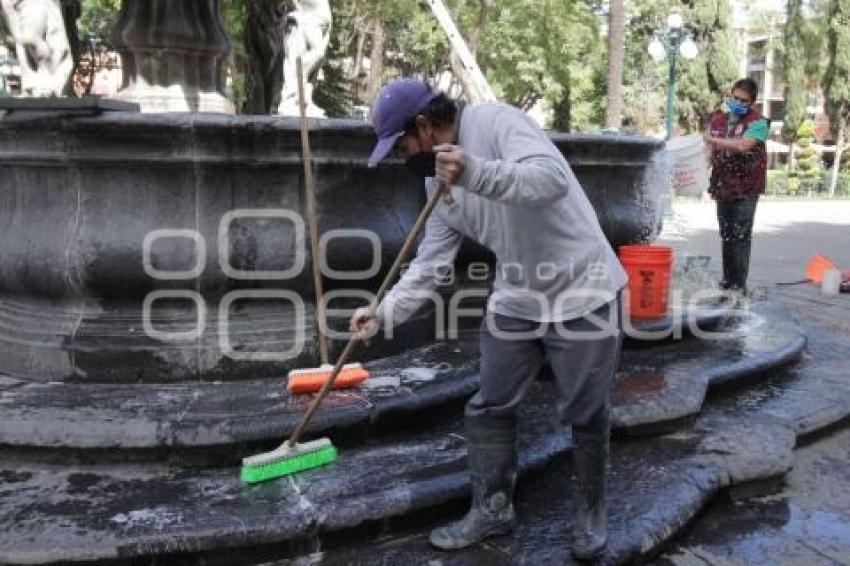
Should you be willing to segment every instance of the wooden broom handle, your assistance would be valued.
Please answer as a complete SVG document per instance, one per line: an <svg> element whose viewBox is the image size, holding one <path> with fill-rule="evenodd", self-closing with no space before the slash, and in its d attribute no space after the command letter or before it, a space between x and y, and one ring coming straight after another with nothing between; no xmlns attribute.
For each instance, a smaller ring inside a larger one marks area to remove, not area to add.
<svg viewBox="0 0 850 566"><path fill-rule="evenodd" d="M326 315L323 297L323 285L320 264L320 260L318 216L310 146L306 112L306 102L302 60L300 56L296 60L300 120L300 127L304 176L306 210L309 223L309 230L312 259L312 270L314 289L316 300L316 318L318 334L320 360L323 365L329 363L329 346L327 337L323 331L323 327L326 323Z"/></svg>
<svg viewBox="0 0 850 566"><path fill-rule="evenodd" d="M374 311L383 299L389 286L395 279L422 231L443 193L447 190L447 186L440 186L429 199L425 207L420 213L411 231L408 235L401 249L372 302L372 310ZM350 338L346 346L340 355L330 375L314 399L288 441L289 447L294 447L300 438L318 407L331 388L337 377L361 340L355 335Z"/></svg>

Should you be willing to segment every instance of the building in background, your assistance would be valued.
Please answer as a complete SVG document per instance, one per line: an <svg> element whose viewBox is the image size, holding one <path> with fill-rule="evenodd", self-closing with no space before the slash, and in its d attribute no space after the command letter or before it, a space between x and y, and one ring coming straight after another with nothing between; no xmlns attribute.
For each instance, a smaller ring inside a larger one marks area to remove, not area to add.
<svg viewBox="0 0 850 566"><path fill-rule="evenodd" d="M779 142L785 108L784 93L786 85L780 58L775 47L781 41L786 11L786 0L757 0L752 3L733 3L733 24L738 40L738 57L740 68L740 75L749 77L755 80L759 87L758 108L771 122L771 140ZM815 125L816 137L819 142L831 141L831 135L828 118L824 110L824 98L822 89L818 87L809 91L807 111L808 117Z"/></svg>

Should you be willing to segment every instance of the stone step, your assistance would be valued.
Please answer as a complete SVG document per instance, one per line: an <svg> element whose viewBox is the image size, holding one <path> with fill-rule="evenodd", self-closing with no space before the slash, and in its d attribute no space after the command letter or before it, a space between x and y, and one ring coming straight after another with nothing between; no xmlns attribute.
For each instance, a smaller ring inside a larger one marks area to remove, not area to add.
<svg viewBox="0 0 850 566"><path fill-rule="evenodd" d="M35 383L6 378L0 384L0 404L4 412L4 421L0 428L0 444L7 446L58 449L80 449L153 450L168 448L184 451L194 448L222 447L228 449L221 457L232 463L244 455L240 451L255 449L250 443L281 439L294 429L313 396L288 396L284 374L273 377L243 381L124 385L57 383ZM314 433L363 427L400 414L410 416L470 396L477 387L477 339L467 339L416 348L399 355L367 363L371 375L367 386L356 389L332 391L311 423L310 432ZM120 452L114 452L113 457L120 458Z"/></svg>
<svg viewBox="0 0 850 566"><path fill-rule="evenodd" d="M311 398L303 396L291 397L285 392L283 374L268 378L234 382L208 382L123 385L59 383L34 383L7 378L0 385L0 405L4 412L4 422L0 429L0 445L48 449L101 449L148 450L152 459L199 449L208 450L205 457L234 462L261 441L275 441L290 434ZM707 340L689 339L625 351L613 396L612 426L628 434L658 433L676 428L700 411L708 388L730 383L746 383L797 359L805 343L804 335L780 311L767 304L758 304L747 316L736 320ZM447 405L446 410L457 414L463 401L477 389L477 336L468 334L463 340L439 342L366 364L373 377L358 389L332 392L312 424L311 432L337 435L359 428L369 438L402 422L423 418L436 407ZM121 451L112 453L114 458L121 458Z"/></svg>
<svg viewBox="0 0 850 566"><path fill-rule="evenodd" d="M281 439L293 430L310 398L287 395L282 374L269 378L235 382L208 382L124 385L26 382L7 378L0 386L0 404L4 411L4 422L0 429L0 445L54 449L147 449L153 451L187 452L194 448L224 448L223 458L232 461L245 453L241 444ZM625 350L613 397L613 427L635 435L669 430L699 412L709 386L754 378L795 360L806 341L796 326L776 310L761 304L745 317L726 326L721 337L665 342L659 347ZM332 392L311 426L313 431L331 434L353 428L369 428L374 435L396 420L415 419L439 405L453 405L456 413L464 399L476 391L478 356L476 335L467 335L463 340L440 342L366 364L373 376L360 389ZM417 368L423 368L426 380L415 380Z"/></svg>
<svg viewBox="0 0 850 566"><path fill-rule="evenodd" d="M25 464L0 457L0 563L40 562L142 556L192 549L197 551L312 537L317 529L339 530L354 527L366 520L404 514L460 496L468 489L465 468L465 444L461 417L456 414L437 428L387 439L378 444L343 450L335 464L290 477L252 486L240 484L238 467L174 468L164 464L70 466ZM526 408L521 436L523 470L539 467L568 446L568 436L556 422L551 384L538 384L532 393L533 404Z"/></svg>
<svg viewBox="0 0 850 566"><path fill-rule="evenodd" d="M465 447L459 415L420 431L387 435L360 447L342 448L339 460L330 466L254 486L240 485L237 467L185 467L156 464L47 465L17 460L4 453L0 461L0 562L14 564L105 559L128 562L165 555L183 562L228 563L265 562L320 552L303 560L322 560L322 564L381 563L427 564L449 558L463 564L568 563L567 536L574 510L567 494L572 471L563 456L569 449L568 435L555 420L553 384L542 381L535 383L522 410L521 450L523 475L518 498L519 525L516 534L450 556L430 550L423 539L429 527L462 509L470 487L464 468ZM769 380L733 395L715 396L690 427L659 437L614 441L611 471L611 541L604 564L649 556L722 489L780 476L791 467L796 439L850 416L850 384L838 370L850 352L848 344L833 342L828 332L819 332L802 365L772 375ZM549 461L545 474L527 474Z"/></svg>

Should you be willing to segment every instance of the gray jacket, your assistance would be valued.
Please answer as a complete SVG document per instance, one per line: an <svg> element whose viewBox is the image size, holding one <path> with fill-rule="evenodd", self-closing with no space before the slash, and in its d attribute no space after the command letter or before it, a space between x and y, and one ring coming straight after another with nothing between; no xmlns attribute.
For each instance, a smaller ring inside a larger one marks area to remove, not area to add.
<svg viewBox="0 0 850 566"><path fill-rule="evenodd" d="M451 191L454 203L439 202L429 220L415 259L378 309L377 316L382 325L396 325L410 317L426 299L423 293L435 289L446 266L452 263L465 235L493 251L497 258L493 292L488 301L488 309L502 315L541 322L569 320L582 317L613 299L626 282L627 277L601 229L594 210L566 160L544 132L528 117L516 108L502 104L484 104L464 107L458 127L458 142L468 157L466 168ZM427 179L425 185L429 197L436 188L435 179Z"/></svg>

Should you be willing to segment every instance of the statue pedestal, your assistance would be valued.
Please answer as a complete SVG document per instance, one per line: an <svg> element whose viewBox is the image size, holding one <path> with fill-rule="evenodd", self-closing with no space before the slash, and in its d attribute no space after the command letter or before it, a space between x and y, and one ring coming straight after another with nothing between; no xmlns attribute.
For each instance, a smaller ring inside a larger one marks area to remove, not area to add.
<svg viewBox="0 0 850 566"><path fill-rule="evenodd" d="M228 39L220 21L219 0L183 0L179 2L164 0L124 0L121 14L113 32L113 42L121 54L124 77L124 83L116 98L139 103L142 112L234 112L234 105L222 94L223 74L222 63L230 48Z"/></svg>
<svg viewBox="0 0 850 566"><path fill-rule="evenodd" d="M277 110L278 115L300 117L300 111L297 100L284 100L279 106ZM314 104L311 100L306 109L306 116L310 118L317 118L321 119L328 118L324 110Z"/></svg>
<svg viewBox="0 0 850 566"><path fill-rule="evenodd" d="M136 86L119 92L116 96L119 100L137 103L140 107L142 112L202 112L235 113L234 104L220 93L200 92L187 88L181 85L173 85L168 87L158 86Z"/></svg>
<svg viewBox="0 0 850 566"><path fill-rule="evenodd" d="M0 98L0 110L5 110L9 112L38 112L59 111L83 115L94 115L109 111L139 112L140 104L121 100L109 99L93 96L86 96L78 98L63 97L41 98Z"/></svg>

